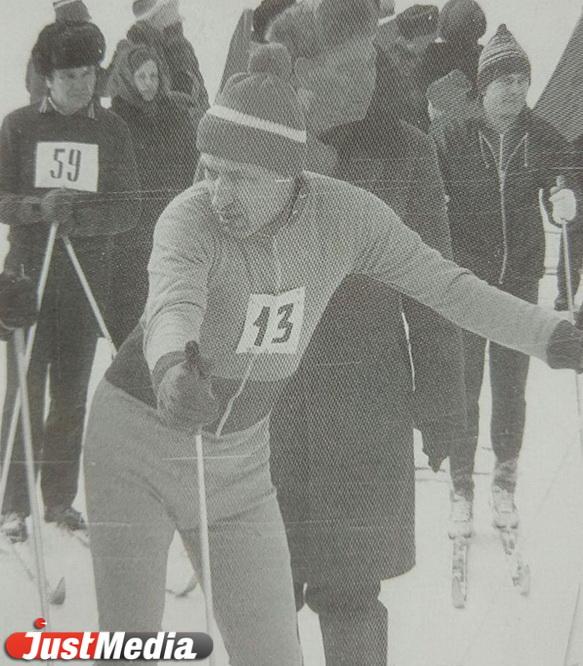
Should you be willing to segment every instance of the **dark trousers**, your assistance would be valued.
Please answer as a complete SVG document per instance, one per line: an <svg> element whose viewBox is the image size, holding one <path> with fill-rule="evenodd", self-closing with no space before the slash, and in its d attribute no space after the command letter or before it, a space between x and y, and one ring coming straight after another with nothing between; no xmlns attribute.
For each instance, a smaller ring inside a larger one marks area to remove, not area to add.
<svg viewBox="0 0 583 666"><path fill-rule="evenodd" d="M35 343L28 374L28 383L33 444L36 470L41 469L41 489L45 507L71 504L77 494L80 458L87 392L97 339L97 331L93 316L76 276L64 261L56 270L51 270L39 320ZM28 515L30 511L27 489L24 452L20 424L17 431L2 513L14 511ZM3 462L18 383L18 376L13 344L9 342L7 346L7 387L3 410L0 450ZM49 399L48 414L45 421L45 399L47 378L49 382Z"/></svg>
<svg viewBox="0 0 583 666"><path fill-rule="evenodd" d="M388 628L388 616L386 607L379 601L380 581L376 580L351 581L346 579L314 585L294 582L294 593L298 612L305 603L318 614L327 666L387 666Z"/></svg>
<svg viewBox="0 0 583 666"><path fill-rule="evenodd" d="M503 463L518 457L522 444L526 410L525 393L530 357L489 341L489 363L492 400L492 409L490 431L492 446L498 462ZM455 444L450 459L451 476L455 492L472 498L474 489L473 474L478 439L479 421L479 401L483 378L485 352L488 341L481 337L464 331L463 337L467 415L468 428ZM538 299L538 282L506 287L504 290L528 302L536 303ZM514 491L514 481L508 481L506 490Z"/></svg>
<svg viewBox="0 0 583 666"><path fill-rule="evenodd" d="M573 296L577 293L580 281L580 273L583 260L583 230L579 221L575 224L568 224L567 229L569 248L570 268L571 266L570 277L571 283L573 290ZM557 269L557 277L558 297L566 301L568 293L566 278L566 268L564 258L564 251L563 238L561 238L560 251L559 259Z"/></svg>

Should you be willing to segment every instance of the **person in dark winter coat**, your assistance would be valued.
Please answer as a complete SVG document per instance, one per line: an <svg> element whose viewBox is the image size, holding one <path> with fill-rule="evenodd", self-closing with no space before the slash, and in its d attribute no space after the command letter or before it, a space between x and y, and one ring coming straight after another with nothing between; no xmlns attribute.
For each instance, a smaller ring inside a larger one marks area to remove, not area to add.
<svg viewBox="0 0 583 666"><path fill-rule="evenodd" d="M193 123L195 132L201 118L209 107L208 95L194 49L184 35L182 20L179 11L179 0L135 0L132 7L137 22L127 31L127 38L119 43L109 69L109 75L113 72L118 53L127 48L127 42L146 45L156 50L159 60L170 83L170 89L176 99L188 107Z"/></svg>
<svg viewBox="0 0 583 666"><path fill-rule="evenodd" d="M387 610L378 599L381 581L408 572L415 564L415 487L413 449L413 427L421 428L424 448L435 470L447 456L451 439L465 418L461 338L458 330L434 313L362 274L346 278L332 298L312 338L296 374L281 395L271 418L271 470L288 536L298 610L306 603L319 615L327 664L383 666L387 663ZM334 176L368 190L390 205L408 226L447 257L451 255L444 192L435 149L424 133L398 119L393 105L391 69L385 66L386 55L380 49L376 55L376 85L364 118L333 127L319 138L337 154ZM413 390L411 358L414 366L415 386Z"/></svg>
<svg viewBox="0 0 583 666"><path fill-rule="evenodd" d="M127 123L132 137L139 172L143 205L140 223L129 231L118 235L115 240L114 266L110 332L115 345L119 347L137 324L145 306L148 290L147 265L152 248L154 227L160 215L173 198L192 185L198 157L196 138L187 110L170 97L169 83L164 74L155 50L142 45L129 45L127 49L119 54L109 85L112 102L111 109Z"/></svg>
<svg viewBox="0 0 583 666"><path fill-rule="evenodd" d="M438 23L438 35L441 40L430 44L425 51L417 70L417 81L424 93L431 83L445 76L454 70L458 70L465 74L472 86L473 91L477 94L478 61L483 47L478 41L486 32L487 24L485 15L479 4L474 0L449 0L441 10Z"/></svg>
<svg viewBox="0 0 583 666"><path fill-rule="evenodd" d="M73 23L86 22L91 21L91 16L83 0L53 0L53 6L55 14L55 21ZM41 101L47 95L47 89L45 79L37 73L31 56L27 65L26 76L26 89L30 96L30 104L34 104ZM97 78L95 92L96 97L100 97L104 91L106 80L106 71L99 66L97 69Z"/></svg>
<svg viewBox="0 0 583 666"><path fill-rule="evenodd" d="M558 176L572 172L573 158L570 146L553 127L533 114L526 106L526 97L530 82L529 58L503 24L482 52L477 78L482 98L482 116L463 121L436 123L432 130L449 199L449 221L455 260L492 285L533 303L537 302L539 281L544 273L545 236L539 208L539 192L542 188L553 207L555 219L573 220L576 212L575 195L571 189L552 189ZM491 437L496 459L492 488L494 523L500 527L515 527L519 522L514 499L518 458L522 442L526 409L525 392L529 361L527 356L491 343L489 356L492 399ZM483 374L486 339L464 332L466 397L468 412L468 428L454 448L450 460L453 488L450 536L470 536L472 532L473 470L478 434L479 413L478 406Z"/></svg>
<svg viewBox="0 0 583 666"><path fill-rule="evenodd" d="M58 23L51 24L41 31L33 51L35 67L44 78L50 94L40 103L13 111L4 120L0 134L0 221L10 226L10 247L5 263L5 270L18 276L23 268L37 284L46 251L50 227L57 225L59 236L69 236L100 308L106 310L110 273L111 237L134 226L139 216L139 186L132 143L127 126L119 117L93 103L96 69L105 53L105 41L99 29L91 23ZM59 523L70 529L83 529L84 520L71 504L76 496L87 390L98 335L96 321L67 253L58 240L53 253L29 371L33 443L37 457L42 452L41 486L47 521ZM14 541L27 539L25 519L29 512L21 438L18 432L4 500L2 531ZM5 452L18 383L13 351L9 342L7 358L7 386L2 423L2 456ZM50 404L46 421L44 414L46 381L50 378Z"/></svg>

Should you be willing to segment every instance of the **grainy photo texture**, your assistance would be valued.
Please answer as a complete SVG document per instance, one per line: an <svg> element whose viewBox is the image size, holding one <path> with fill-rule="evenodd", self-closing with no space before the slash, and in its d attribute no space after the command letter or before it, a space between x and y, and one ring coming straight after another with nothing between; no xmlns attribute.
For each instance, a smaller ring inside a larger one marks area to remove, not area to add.
<svg viewBox="0 0 583 666"><path fill-rule="evenodd" d="M583 4L580 0L439 0L427 5L398 0L1 0L0 189L0 396L0 663L71 661L157 664L202 662L218 666L579 666L583 665L582 563L583 539L583 311L579 289L583 256Z"/></svg>

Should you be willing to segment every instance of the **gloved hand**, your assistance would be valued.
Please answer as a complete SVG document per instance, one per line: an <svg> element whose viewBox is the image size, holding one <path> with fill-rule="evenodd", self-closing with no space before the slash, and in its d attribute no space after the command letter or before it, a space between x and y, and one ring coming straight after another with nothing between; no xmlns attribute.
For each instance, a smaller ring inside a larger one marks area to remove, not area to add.
<svg viewBox="0 0 583 666"><path fill-rule="evenodd" d="M38 314L35 285L31 279L25 276L21 277L4 273L0 275L0 323L7 332L17 328L26 327L35 323Z"/></svg>
<svg viewBox="0 0 583 666"><path fill-rule="evenodd" d="M570 222L575 218L577 211L577 204L574 192L570 189L564 187L560 188L556 186L551 189L550 201L552 205L552 215L553 219L558 225L566 222Z"/></svg>
<svg viewBox="0 0 583 666"><path fill-rule="evenodd" d="M69 236L74 227L73 204L75 196L71 191L64 188L60 188L49 191L41 200L41 213L43 221L49 224L58 224L58 236Z"/></svg>
<svg viewBox="0 0 583 666"><path fill-rule="evenodd" d="M157 390L158 411L163 421L167 426L183 430L199 430L203 425L211 423L219 417L219 405L212 391L211 375L212 365L210 361L201 357L196 342L189 342L186 347L183 361L170 367L164 374ZM163 357L159 363L164 361Z"/></svg>

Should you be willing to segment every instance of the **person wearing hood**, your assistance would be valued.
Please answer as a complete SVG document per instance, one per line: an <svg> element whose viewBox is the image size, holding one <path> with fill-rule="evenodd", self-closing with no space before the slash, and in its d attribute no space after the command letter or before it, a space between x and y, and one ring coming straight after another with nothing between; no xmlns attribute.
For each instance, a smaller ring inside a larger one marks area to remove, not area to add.
<svg viewBox="0 0 583 666"><path fill-rule="evenodd" d="M146 302L148 288L147 265L152 247L154 228L157 220L169 202L193 183L198 157L196 137L188 111L171 97L168 79L154 49L143 45L130 45L117 56L114 70L108 84L108 92L112 100L111 109L126 122L132 136L140 180L141 197L144 203L139 224L127 232L116 236L113 266L113 283L116 287L112 295L110 318L110 330L115 346L119 347L137 324Z"/></svg>
<svg viewBox="0 0 583 666"><path fill-rule="evenodd" d="M109 76L113 71L118 54L127 47L127 42L145 45L155 49L162 67L169 80L170 89L175 97L189 108L195 131L199 121L209 106L208 95L193 46L184 36L183 21L179 8L179 0L134 0L132 9L137 22L128 29L126 39L119 43L109 69Z"/></svg>
<svg viewBox="0 0 583 666"><path fill-rule="evenodd" d="M71 23L79 23L91 21L91 16L83 0L53 0L52 4L54 9L56 22ZM30 97L30 104L34 104L41 101L47 95L47 89L45 79L36 72L32 57L28 60L25 83L26 83L26 89ZM100 67L97 69L96 98L100 97L104 89L106 81L106 71Z"/></svg>
<svg viewBox="0 0 583 666"><path fill-rule="evenodd" d="M327 665L386 666L388 645L388 611L378 598L383 580L403 575L415 565L415 486L413 428L419 428L431 468L438 469L460 424L465 423L462 349L460 331L430 310L363 275L347 276L334 294L289 385L284 388L271 417L271 470L288 536L297 610L307 604L319 617ZM356 13L321 17L325 30L319 29L319 39L328 43L326 55L295 65L297 79L308 89L299 93L306 103L307 123L335 157L332 175L370 192L393 208L405 224L445 256L451 256L444 190L434 145L424 132L400 120L393 101L394 70L386 65L387 56L380 48L372 51L374 58L361 58L358 74L328 96L329 82L338 78L338 65ZM360 37L358 54L363 55L373 44L376 20ZM327 8L369 6L361 1L337 2ZM413 386L411 358L414 366L415 390Z"/></svg>
<svg viewBox="0 0 583 666"><path fill-rule="evenodd" d="M573 189L556 186L558 177L573 174L573 152L566 140L548 123L537 117L526 105L531 73L530 59L505 25L501 25L482 51L478 64L477 83L481 97L481 112L478 117L463 119L440 119L433 124L432 130L449 199L448 210L455 261L498 289L533 303L537 303L539 280L544 276L545 234L539 206L539 193L541 188L555 220L570 221L575 219L577 204ZM500 528L515 528L519 520L514 498L519 455L522 444L526 413L525 392L529 362L529 357L490 341L489 356L492 408L490 433L495 459L492 487L493 523ZM478 438L479 406L487 341L484 337L464 332L464 358L468 427L457 439L449 460L453 487L449 535L471 537L473 529L473 471Z"/></svg>

